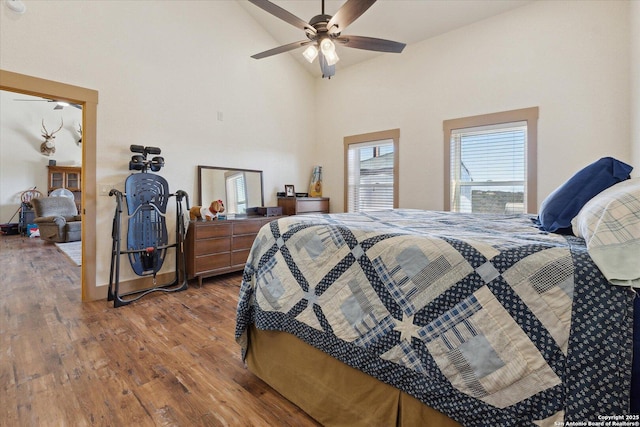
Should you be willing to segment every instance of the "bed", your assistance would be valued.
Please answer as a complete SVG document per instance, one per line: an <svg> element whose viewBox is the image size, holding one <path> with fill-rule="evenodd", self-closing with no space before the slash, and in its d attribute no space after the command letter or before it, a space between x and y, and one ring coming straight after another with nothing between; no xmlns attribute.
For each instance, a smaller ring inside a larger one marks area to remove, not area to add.
<svg viewBox="0 0 640 427"><path fill-rule="evenodd" d="M387 425L484 426L490 419L493 425L544 425L601 420L603 416L629 414L633 355L633 309L635 293L632 287L612 285L590 258L585 238L546 232L535 226L533 215L497 216L401 209L368 213L284 217L263 227L254 243L243 276L238 306L236 335L249 369L324 425Z"/></svg>

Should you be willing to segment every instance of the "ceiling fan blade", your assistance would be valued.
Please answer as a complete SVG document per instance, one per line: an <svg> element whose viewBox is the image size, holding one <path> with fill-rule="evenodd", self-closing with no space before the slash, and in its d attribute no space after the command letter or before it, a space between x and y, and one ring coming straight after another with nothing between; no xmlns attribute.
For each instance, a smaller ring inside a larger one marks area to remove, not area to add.
<svg viewBox="0 0 640 427"><path fill-rule="evenodd" d="M62 101L51 99L41 98L43 99L14 99L14 101L27 102L52 102L57 103L53 110L57 110L62 109L66 106L71 106L73 107L81 110L83 108L82 105L77 104L64 101ZM62 102L64 104L59 104Z"/></svg>
<svg viewBox="0 0 640 427"><path fill-rule="evenodd" d="M277 47L257 54L250 56L255 59L260 59L282 53L290 51L314 42L310 40L302 40L304 41L299 41Z"/></svg>
<svg viewBox="0 0 640 427"><path fill-rule="evenodd" d="M375 0L348 0L335 14L330 20L326 26L331 34L339 33L345 30L345 28L359 17L370 7L377 1Z"/></svg>
<svg viewBox="0 0 640 427"><path fill-rule="evenodd" d="M14 101L27 102L55 102L54 100L46 99L14 99Z"/></svg>
<svg viewBox="0 0 640 427"><path fill-rule="evenodd" d="M326 78L330 79L331 77L335 75L335 65L329 65L321 51L319 51L318 54L318 58L320 67L322 74L322 78Z"/></svg>
<svg viewBox="0 0 640 427"><path fill-rule="evenodd" d="M267 0L249 0L249 2L259 7L269 13L279 18L292 25L305 31L309 31L313 34L316 34L316 30L306 22L286 10Z"/></svg>
<svg viewBox="0 0 640 427"><path fill-rule="evenodd" d="M389 40L360 36L342 36L332 39L335 41L339 42L347 47L368 50L393 53L398 53L402 52L406 44Z"/></svg>

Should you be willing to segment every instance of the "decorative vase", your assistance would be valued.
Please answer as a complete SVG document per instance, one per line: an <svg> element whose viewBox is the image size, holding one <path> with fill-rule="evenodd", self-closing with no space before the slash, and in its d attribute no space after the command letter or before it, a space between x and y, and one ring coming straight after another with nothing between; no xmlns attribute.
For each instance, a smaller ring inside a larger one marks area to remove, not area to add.
<svg viewBox="0 0 640 427"><path fill-rule="evenodd" d="M309 197L322 197L322 166L315 166L312 172L311 181L309 189Z"/></svg>

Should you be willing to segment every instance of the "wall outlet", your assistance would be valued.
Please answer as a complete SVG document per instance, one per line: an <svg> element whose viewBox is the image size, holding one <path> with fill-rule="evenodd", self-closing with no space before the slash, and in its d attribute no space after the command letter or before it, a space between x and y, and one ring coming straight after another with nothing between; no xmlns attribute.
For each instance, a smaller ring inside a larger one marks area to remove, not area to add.
<svg viewBox="0 0 640 427"><path fill-rule="evenodd" d="M102 196L109 196L109 193L112 188L114 188L114 185L112 184L100 184L99 189L99 195Z"/></svg>

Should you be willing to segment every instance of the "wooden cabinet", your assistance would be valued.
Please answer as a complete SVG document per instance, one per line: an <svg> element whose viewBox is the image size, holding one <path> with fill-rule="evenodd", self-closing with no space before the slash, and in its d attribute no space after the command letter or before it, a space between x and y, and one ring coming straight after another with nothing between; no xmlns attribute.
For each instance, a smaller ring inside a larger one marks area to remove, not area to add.
<svg viewBox="0 0 640 427"><path fill-rule="evenodd" d="M308 213L329 213L329 207L330 199L323 197L278 197L278 206L282 207L283 211L283 215L296 215Z"/></svg>
<svg viewBox="0 0 640 427"><path fill-rule="evenodd" d="M71 166L48 166L48 173L49 177L48 182L48 194L57 189L64 188L72 192L79 212L81 207L81 167Z"/></svg>
<svg viewBox="0 0 640 427"><path fill-rule="evenodd" d="M185 243L186 268L188 279L197 278L201 287L203 278L240 270L244 268L250 249L257 234L262 226L278 218L276 217L249 217L241 219L206 221L190 221Z"/></svg>

